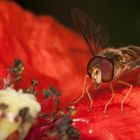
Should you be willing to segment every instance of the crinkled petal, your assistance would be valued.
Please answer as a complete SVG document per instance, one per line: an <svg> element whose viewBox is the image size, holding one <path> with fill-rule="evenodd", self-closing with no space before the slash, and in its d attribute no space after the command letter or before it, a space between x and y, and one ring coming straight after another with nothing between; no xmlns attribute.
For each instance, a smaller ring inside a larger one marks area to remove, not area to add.
<svg viewBox="0 0 140 140"><path fill-rule="evenodd" d="M51 17L47 16L37 16L23 9L18 6L13 2L0 1L0 60L3 65L7 67L13 63L13 59L16 58L22 59L25 65L25 70L23 74L23 78L21 82L15 85L16 88L25 88L29 86L31 78L36 78L39 82L38 90L39 92L38 96L38 100L42 101L43 97L41 93L41 89L53 84L60 89L62 93L61 100L61 106L65 107L71 103L74 99L78 98L81 94L83 83L84 76L86 75L86 66L90 57L89 53L85 46L85 44L79 36L75 33L69 29L63 26ZM139 134L140 126L140 109L139 78L138 76L139 72L139 68L136 72L127 74L127 75L121 79L128 81L133 85L133 89L126 100L124 104L124 114L121 114L120 109L120 104L123 98L129 87L117 85L119 84L115 82L115 91L116 95L113 101L109 106L105 115L103 113L104 107L107 102L111 96L111 92L108 85L100 87L100 89L91 91L92 98L94 98L94 104L92 110L89 112L86 111L90 103L86 95L81 101L76 104L77 114L73 117L74 125L77 129L78 128L81 134L81 140L88 139L107 140L109 139L114 140L125 139L129 140L136 139L140 139L140 132Z"/></svg>

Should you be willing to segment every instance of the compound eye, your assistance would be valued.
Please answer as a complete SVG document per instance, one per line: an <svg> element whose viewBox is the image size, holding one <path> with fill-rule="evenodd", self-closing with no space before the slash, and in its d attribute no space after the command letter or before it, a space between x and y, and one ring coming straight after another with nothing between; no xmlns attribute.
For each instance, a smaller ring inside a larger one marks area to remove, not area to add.
<svg viewBox="0 0 140 140"><path fill-rule="evenodd" d="M103 58L101 62L101 66L102 76L102 81L104 82L108 82L112 80L113 78L113 73L114 71L113 66L111 62L105 58Z"/></svg>
<svg viewBox="0 0 140 140"><path fill-rule="evenodd" d="M92 77L93 72L95 74L99 72L98 68L97 70L96 68L95 73L93 67L95 68L96 65L97 67L99 63L100 65L101 58L99 57L94 58L90 59L90 60L87 66L87 72L90 77Z"/></svg>

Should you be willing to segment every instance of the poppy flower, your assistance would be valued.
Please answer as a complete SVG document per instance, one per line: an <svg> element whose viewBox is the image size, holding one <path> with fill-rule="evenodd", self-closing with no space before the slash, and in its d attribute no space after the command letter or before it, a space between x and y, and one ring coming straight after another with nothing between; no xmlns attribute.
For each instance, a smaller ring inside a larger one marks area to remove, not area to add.
<svg viewBox="0 0 140 140"><path fill-rule="evenodd" d="M52 127L54 133L57 128L63 135L62 131L68 134L79 131L81 140L88 139L106 140L111 139L117 140L122 139L140 139L140 132L139 134L140 126L140 94L138 93L139 89L139 68L121 77L122 80L127 81L132 84L133 87L124 104L124 110L123 115L120 110L120 104L129 88L121 85L114 81L115 96L111 104L108 106L106 114L103 113L104 107L111 96L111 92L108 85L102 85L99 89L90 91L94 103L91 111L87 111L88 107L90 103L86 95L75 105L77 112L74 116L70 117L68 112L63 117L57 112L59 107L63 110L81 95L84 77L86 74L86 70L87 64L91 56L88 51L85 43L79 35L70 29L67 28L62 25L52 17L48 16L38 16L28 11L23 9L12 1L0 1L0 52L0 73L2 77L0 80L4 77L8 75L6 69L10 66L12 66L13 60L17 58L23 61L24 65L24 69L21 81L14 84L14 89L26 89L31 85L30 81L33 79L38 79L38 86L36 87L37 93L37 100L41 103L43 113L48 113L51 117L54 111L57 116L55 123L43 117L38 118L26 137L26 140L30 140L34 138L43 140L44 139L56 139L61 138L61 135L57 138L52 137L48 138L48 133ZM48 101L42 93L42 89L48 89L51 85L55 86L61 93L60 100L60 104L53 104L57 96L51 96ZM73 127L70 125L73 121ZM55 134L52 132L51 136Z"/></svg>

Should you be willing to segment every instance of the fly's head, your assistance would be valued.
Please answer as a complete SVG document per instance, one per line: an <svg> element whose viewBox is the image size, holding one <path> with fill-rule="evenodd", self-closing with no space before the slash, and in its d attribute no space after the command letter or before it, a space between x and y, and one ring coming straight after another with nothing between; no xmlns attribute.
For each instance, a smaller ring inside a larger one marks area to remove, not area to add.
<svg viewBox="0 0 140 140"><path fill-rule="evenodd" d="M89 62L87 68L87 72L89 76L90 77L91 77L95 84L95 87L99 87L97 86L101 85L102 82L109 82L113 79L114 73L114 68L112 62L106 58L97 56L97 57L92 58Z"/></svg>

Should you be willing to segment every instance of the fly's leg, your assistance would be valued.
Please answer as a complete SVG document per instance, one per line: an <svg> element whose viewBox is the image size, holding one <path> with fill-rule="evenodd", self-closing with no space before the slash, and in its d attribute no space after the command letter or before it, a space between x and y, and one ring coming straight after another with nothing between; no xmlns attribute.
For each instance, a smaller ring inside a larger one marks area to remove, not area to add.
<svg viewBox="0 0 140 140"><path fill-rule="evenodd" d="M86 92L88 97L90 101L90 105L88 109L89 112L92 108L93 106L93 101L90 95L89 90L89 88L92 86L88 86L86 89Z"/></svg>
<svg viewBox="0 0 140 140"><path fill-rule="evenodd" d="M106 113L108 106L111 102L113 99L115 95L115 94L112 83L110 85L110 90L111 88L112 95L110 99L106 104L104 108L104 115Z"/></svg>
<svg viewBox="0 0 140 140"><path fill-rule="evenodd" d="M81 100L84 96L86 92L86 88L87 90L86 86L87 82L87 78L89 78L89 76L87 74L84 79L84 81L82 93L80 97L79 98L72 102L72 104L75 104Z"/></svg>
<svg viewBox="0 0 140 140"><path fill-rule="evenodd" d="M121 102L121 110L122 114L124 109L123 108L124 103L127 98L129 94L132 89L133 86L131 84L124 81L119 80L119 81L117 82L130 87L125 96Z"/></svg>

